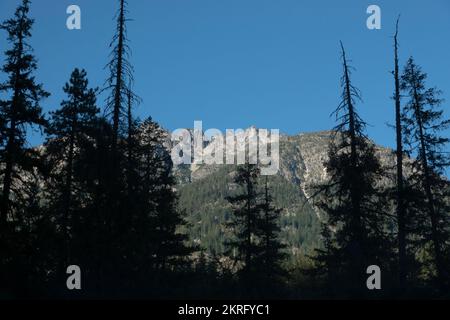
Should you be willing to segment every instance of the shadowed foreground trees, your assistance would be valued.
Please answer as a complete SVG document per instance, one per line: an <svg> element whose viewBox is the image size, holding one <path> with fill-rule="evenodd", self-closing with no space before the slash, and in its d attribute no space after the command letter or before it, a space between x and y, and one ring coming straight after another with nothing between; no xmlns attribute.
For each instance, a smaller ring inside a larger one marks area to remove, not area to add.
<svg viewBox="0 0 450 320"><path fill-rule="evenodd" d="M341 82L342 88L341 102L334 113L338 122L335 128L336 135L330 146L328 154L329 158L325 165L330 178L326 184L317 187L317 191L321 196L318 202L319 207L326 213L327 219L323 228L323 236L325 240L325 248L318 251L317 261L318 265L317 274L325 274L331 295L360 296L366 292L366 268L371 265L378 265L384 270L383 275L387 278L389 267L390 243L384 227L386 222L386 215L383 196L376 183L382 174L382 168L375 154L374 146L367 138L364 132L365 123L360 117L355 108L355 102L361 97L358 89L352 85L350 67L343 47L341 43L342 53L343 74Z"/></svg>
<svg viewBox="0 0 450 320"><path fill-rule="evenodd" d="M396 157L397 161L396 189L393 193L391 187L385 189L380 182L387 178L387 168L382 168L374 152L374 147L363 132L364 124L354 109L355 98L359 98L359 91L351 85L349 68L342 48L344 69L342 101L335 113L339 123L336 129L336 137L330 147L326 168L330 178L329 182L318 187L318 205L326 214L327 220L323 227L324 247L318 250L316 271L312 274L321 275L328 286L326 295L342 297L358 297L371 296L365 287L366 268L372 264L381 267L383 278L383 295L401 297L420 296L426 291L429 297L448 295L449 232L449 181L443 176L449 163L448 154L443 150L450 140L438 134L449 127L449 120L443 120L443 111L437 108L443 102L438 96L440 92L436 88L426 89L425 84L426 76L410 57L401 76L398 69L397 33L395 39L395 95L397 147ZM410 100L402 107L400 101L400 89ZM405 163L402 153L406 153L411 157ZM404 167L408 169L408 173L404 174Z"/></svg>
<svg viewBox="0 0 450 320"><path fill-rule="evenodd" d="M137 99L123 83L131 67L126 61L125 24L125 1L120 1L117 43L113 53L110 82L114 97L112 121L100 115L96 103L97 90L89 88L85 70L75 69L63 91L68 95L59 109L52 113L47 124L42 115L39 100L48 95L35 83L32 73L37 67L26 40L30 35L32 20L28 18L29 1L23 1L13 18L1 25L8 33L13 49L6 51L7 60L2 70L11 77L0 89L11 96L10 100L1 100L2 184L1 272L2 280L0 291L2 297L72 296L79 297L81 293L68 291L66 287L66 268L72 264L80 266L83 274L83 297L125 297L131 295L159 296L165 290L168 296L172 285L170 279L175 280L190 251L184 244L186 236L178 231L184 222L177 208L169 153L164 146L166 135L159 125L149 119L143 123L132 118L131 103ZM47 141L41 149L26 148L26 127L33 124L46 125ZM123 130L123 121L116 122L117 110L121 118L128 116L128 130ZM129 102L127 115L122 114L126 96Z"/></svg>
<svg viewBox="0 0 450 320"><path fill-rule="evenodd" d="M23 0L12 18L0 25L8 37L9 47L1 70L6 79L0 87L0 298L249 298L398 297L398 286L402 289L402 297L445 297L448 293L450 185L444 174L449 161L446 149L449 140L438 133L450 125L439 106L442 102L436 89L426 89L426 76L411 58L400 76L397 33L395 37L394 65L397 159L396 180L385 189L391 170L382 166L376 155L376 147L365 134L365 124L355 107L361 94L352 84L351 69L341 43L343 69L341 102L335 112L337 124L325 167L329 180L317 188L316 204L322 211L322 243L313 257L299 257L296 264L279 236L281 219L290 214L288 188L275 189L268 179L261 179L258 166L249 164L232 168L217 185L206 179L203 188L219 188L217 199L228 206L221 213L228 218L207 221L234 240L221 247L223 239L211 239L211 235L192 231L200 229L206 213L200 210L188 225L179 207L168 133L152 118L141 120L134 117L133 108L140 99L132 92L133 81L126 30L128 20L125 0L119 0L106 88L101 91L90 87L85 70L75 68L63 90L66 96L59 108L45 120L39 103L48 95L33 77L38 65L28 44L33 20L28 17L30 2ZM381 268L382 290L369 292L366 286L366 268L374 264ZM82 291L68 291L66 285L68 265L79 265L82 272ZM44 146L29 147L26 132L32 126L44 127L47 137ZM271 197L277 192L284 195L285 211ZM109 95L104 107L98 105L97 96L104 91ZM204 250L204 241L215 241L214 250ZM402 107L401 93L409 98ZM299 220L283 220L299 224ZM313 268L313 276L305 271Z"/></svg>
<svg viewBox="0 0 450 320"><path fill-rule="evenodd" d="M37 63L29 43L31 35L31 29L34 21L28 17L30 2L25 0L18 7L13 17L0 25L0 29L6 31L10 48L5 51L5 62L1 70L8 80L0 84L0 92L5 100L0 100L0 160L1 176L0 215L0 282L7 287L18 288L22 285L26 286L26 280L15 276L14 270L26 270L30 265L32 256L27 254L33 247L31 237L40 237L40 232L37 227L29 225L23 227L27 222L34 221L40 223L44 223L40 214L33 217L28 216L28 210L30 205L36 210L36 193L24 186L32 179L36 169L39 165L39 158L36 152L27 148L26 143L26 132L32 126L41 126L45 124L40 103L42 99L50 95L42 89L42 84L37 84L33 75L37 68ZM25 221L26 215L30 220ZM31 191L31 196L27 191Z"/></svg>
<svg viewBox="0 0 450 320"><path fill-rule="evenodd" d="M15 209L10 202L12 196L18 197L20 191L16 191L20 178L17 173L19 168L29 172L33 160L29 150L25 149L26 137L26 129L34 125L41 126L45 124L40 104L41 100L50 95L42 89L42 85L36 83L32 73L37 69L36 60L27 41L31 36L31 29L34 21L28 17L29 9L29 1L24 0L17 9L13 18L8 20L1 25L1 29L7 32L11 48L5 52L6 60L1 70L7 75L8 80L0 85L0 89L9 99L2 100L0 105L1 119L1 142L3 147L0 154L1 163L5 166L2 172L2 195L0 203L0 225L6 228L7 220L16 218L10 216L11 210Z"/></svg>
<svg viewBox="0 0 450 320"><path fill-rule="evenodd" d="M394 92L395 110L396 149L396 188L395 193L397 222L398 228L397 234L398 240L398 284L401 290L405 288L407 276L406 263L407 256L406 231L406 216L405 203L404 199L406 195L405 193L403 172L404 160L401 114L400 76L399 68L398 45L398 33L399 17L396 23L396 31L394 37L394 72L393 70L395 88Z"/></svg>
<svg viewBox="0 0 450 320"><path fill-rule="evenodd" d="M423 245L431 245L432 249L430 253L433 267L434 265L437 285L444 292L449 288L449 258L450 228L449 219L450 205L448 200L449 190L449 181L442 176L450 163L449 154L443 150L450 140L439 133L450 127L450 120L443 118L443 110L439 109L442 101L439 97L440 91L435 88L426 88L425 80L427 76L411 57L407 62L401 78L401 88L409 99L403 108L402 119L404 124L403 131L406 143L409 147L409 155L416 157L412 164L413 172L409 182L417 191L417 198L423 200L416 204L417 213L415 220L424 222L414 230Z"/></svg>
<svg viewBox="0 0 450 320"><path fill-rule="evenodd" d="M44 146L49 170L46 190L49 200L49 212L56 220L61 229L63 237L63 244L60 252L62 265L61 270L65 270L70 260L73 234L78 228L74 226L79 224L79 213L87 201L83 197L85 187L79 178L80 163L82 155L92 148L94 130L98 119L99 110L96 105L96 90L88 88L87 73L83 70L75 69L72 73L70 80L63 88L68 97L62 102L59 110L52 112L49 124L46 130L48 137Z"/></svg>
<svg viewBox="0 0 450 320"><path fill-rule="evenodd" d="M235 262L244 296L264 296L279 285L284 273L281 267L283 256L282 250L284 246L279 242L279 231L278 222L280 210L273 207L266 178L263 192L259 186L260 170L257 165L247 164L238 167L234 180L236 184L242 188L242 193L227 198L233 207L233 215L228 226L232 230L234 238L229 244L229 256Z"/></svg>

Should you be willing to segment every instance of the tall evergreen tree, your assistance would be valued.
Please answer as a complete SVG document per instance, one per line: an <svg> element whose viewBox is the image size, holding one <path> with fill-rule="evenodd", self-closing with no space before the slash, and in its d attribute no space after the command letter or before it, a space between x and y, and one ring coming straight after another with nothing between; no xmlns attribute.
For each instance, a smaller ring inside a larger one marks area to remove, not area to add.
<svg viewBox="0 0 450 320"><path fill-rule="evenodd" d="M131 217L130 210L132 210L130 193L131 195L133 187L131 164L132 154L127 155L127 151L131 151L131 146L127 147L127 142L135 141L126 133L132 133L130 124L134 124L131 112L131 106L137 98L131 91L133 80L133 68L129 61L130 51L127 35L127 2L123 0L118 0L119 8L117 12L115 33L110 45L112 50L108 64L109 74L104 90L109 92L106 104L105 114L111 121L111 128L102 127L108 135L101 138L103 144L105 137L109 139L108 156L102 164L103 168L98 168L102 178L101 187L96 190L103 192L96 195L102 198L100 203L102 207L98 206L96 210L100 210L101 219L105 227L105 239L103 266L110 270L104 273L112 277L120 268L123 273L129 272L128 254L123 252L127 250L126 236L130 230Z"/></svg>
<svg viewBox="0 0 450 320"><path fill-rule="evenodd" d="M166 271L171 270L191 252L185 245L187 238L179 229L186 223L177 207L177 197L174 190L175 182L172 172L172 163L170 155L165 144L167 140L167 133L149 117L138 128L138 142L141 150L140 155L139 170L142 178L138 192L140 198L143 202L140 213L136 216L134 225L137 229L137 234L142 236L149 235L145 238L148 248L142 255L152 256L151 262L155 270Z"/></svg>
<svg viewBox="0 0 450 320"><path fill-rule="evenodd" d="M113 166L112 170L114 171L118 168L119 160L117 156L119 140L121 135L124 131L125 120L127 116L131 120L127 111L127 105L134 96L131 90L131 84L133 81L133 68L128 60L130 53L130 49L128 45L127 30L126 26L127 22L127 2L124 0L119 0L119 8L117 14L116 31L111 42L110 47L112 47L111 59L108 64L110 75L107 81L107 85L106 90L112 90L107 102L107 108L112 117L112 136L111 147Z"/></svg>
<svg viewBox="0 0 450 320"><path fill-rule="evenodd" d="M110 193L110 145L112 134L112 126L105 117L99 117L93 127L92 142L83 146L84 152L80 152L76 173L78 181L83 187L84 205L77 216L83 220L74 225L74 249L80 253L74 255L79 258L84 268L85 288L89 291L104 297L108 294L108 286L114 276L114 267L112 263L112 254L115 250L116 245L112 241L112 233Z"/></svg>
<svg viewBox="0 0 450 320"><path fill-rule="evenodd" d="M82 207L85 193L76 173L76 169L88 146L93 143L93 137L99 111L96 105L96 89L89 89L86 71L75 69L72 73L69 82L62 88L67 95L67 100L63 100L60 109L51 113L51 120L47 129L46 153L50 162L52 182L49 186L49 194L52 210L55 214L61 227L64 241L64 249L62 253L63 260L66 267L70 256L70 231L74 228L72 217L73 211Z"/></svg>
<svg viewBox="0 0 450 320"><path fill-rule="evenodd" d="M232 240L228 242L229 249L228 254L237 264L239 271L239 278L247 296L261 296L277 288L285 274L282 264L285 255L283 251L285 247L279 240L280 229L278 224L280 217L281 209L273 207L273 200L269 190L268 177L266 177L263 188L259 186L261 178L259 166L247 163L238 167L233 181L240 186L242 192L226 198L232 206L233 212L231 220L228 224L233 234Z"/></svg>
<svg viewBox="0 0 450 320"><path fill-rule="evenodd" d="M280 228L278 223L280 216L282 210L273 206L273 199L270 193L268 181L268 177L266 175L264 186L264 194L262 204L261 202L262 215L259 226L262 232L261 239L263 246L263 251L261 257L261 265L263 274L263 278L266 286L270 286L281 279L278 279L285 273L281 265L281 263L285 255L282 251L285 247L280 241L279 238Z"/></svg>
<svg viewBox="0 0 450 320"><path fill-rule="evenodd" d="M355 295L361 293L366 287L365 279L367 266L374 264L381 265L385 263L386 245L386 235L384 229L384 215L381 194L378 189L375 182L381 173L381 166L376 156L373 144L369 142L364 132L365 123L359 116L355 108L355 102L360 96L359 91L352 85L350 77L351 73L347 61L345 51L341 43L342 54L343 74L341 83L343 88L342 100L334 113L339 122L335 129L336 134L332 142L328 153L329 159L325 165L330 178L328 182L318 187L321 198L318 202L320 208L326 212L328 218L324 227L331 228L331 232L325 229L323 235L328 241L329 247L318 253L318 261L321 267L327 267L322 263L327 261L328 269L334 275L328 275L328 279L337 279L338 283L333 284L350 294Z"/></svg>
<svg viewBox="0 0 450 320"><path fill-rule="evenodd" d="M37 64L28 41L31 36L31 31L34 21L28 17L30 1L23 0L21 5L17 8L14 17L1 24L0 28L8 33L8 40L12 47L5 52L6 61L1 70L8 75L8 79L0 85L0 91L11 98L7 100L0 101L0 116L3 127L1 131L3 147L0 151L0 162L3 168L2 173L2 193L0 201L0 224L3 228L9 219L14 219L10 215L12 210L11 203L11 197L20 198L18 187L19 171L25 171L30 170L30 154L26 148L26 131L29 126L37 125L41 126L45 124L40 104L41 100L50 95L42 89L42 84L37 84L33 74L37 68Z"/></svg>
<svg viewBox="0 0 450 320"><path fill-rule="evenodd" d="M262 234L261 230L258 226L261 219L261 208L258 202L259 195L258 186L258 179L260 172L258 166L247 164L238 167L234 181L244 189L242 194L228 197L227 199L233 206L233 218L229 225L233 230L235 239L229 242L232 255L237 257L238 261L242 263L242 278L245 282L250 283L252 275L256 274L258 267L258 258L262 253L262 245L260 239Z"/></svg>
<svg viewBox="0 0 450 320"><path fill-rule="evenodd" d="M413 174L411 178L411 184L415 184L424 194L424 206L423 211L427 214L428 222L421 225L417 231L423 238L425 242L431 242L433 250L432 255L440 289L447 287L449 283L449 273L447 269L446 257L448 250L450 236L449 219L448 181L443 178L444 170L449 164L449 157L443 150L450 140L439 133L450 126L450 120L443 118L443 110L439 108L443 100L439 98L441 92L435 88L427 88L425 83L427 76L415 62L413 58L409 58L401 78L401 88L410 99L404 107L402 115L404 140L409 147L409 153L416 157L413 164Z"/></svg>
<svg viewBox="0 0 450 320"><path fill-rule="evenodd" d="M406 268L407 259L406 256L406 224L405 220L406 216L404 198L404 188L403 165L403 156L404 152L402 143L403 143L402 133L401 112L400 78L399 71L398 46L398 27L399 19L397 19L396 30L394 37L394 73L393 71L395 88L394 98L395 104L395 118L396 140L396 210L398 230L398 263L399 285L402 290L405 286L407 273Z"/></svg>
<svg viewBox="0 0 450 320"><path fill-rule="evenodd" d="M29 17L30 1L23 0L16 10L14 16L1 24L0 29L6 31L10 48L5 51L5 63L0 70L7 75L5 82L0 83L0 92L4 98L0 102L0 170L2 188L0 198L0 281L2 285L2 289L9 288L10 292L16 295L25 296L32 290L32 282L45 277L39 275L38 269L43 266L37 263L36 256L28 253L36 248L42 249L42 236L51 238L51 233L46 234L41 232L39 225L43 225L43 217L39 205L40 196L35 188L31 187L35 179L36 168L40 167L39 152L28 147L27 142L27 130L33 126L42 127L46 123L42 113L40 102L49 95L35 79L33 74L37 68L37 63L29 43L32 28L34 21ZM40 251L42 259L48 258L46 251Z"/></svg>

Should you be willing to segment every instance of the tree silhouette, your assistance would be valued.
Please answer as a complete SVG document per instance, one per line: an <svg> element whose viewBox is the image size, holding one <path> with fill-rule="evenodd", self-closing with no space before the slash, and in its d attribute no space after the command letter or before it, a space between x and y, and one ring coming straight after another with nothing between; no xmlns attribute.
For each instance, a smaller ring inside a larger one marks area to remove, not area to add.
<svg viewBox="0 0 450 320"><path fill-rule="evenodd" d="M404 152L402 143L403 141L402 134L401 111L400 79L399 71L398 50L398 29L399 17L396 24L396 31L394 37L394 69L393 76L394 74L395 91L394 95L395 105L395 117L396 139L396 199L396 209L398 229L398 263L399 285L402 290L405 286L407 273L406 268L406 264L407 260L406 255L406 224L405 220L406 216L405 210L404 195L403 159Z"/></svg>
<svg viewBox="0 0 450 320"><path fill-rule="evenodd" d="M112 49L107 67L110 71L103 91L108 91L109 95L106 101L105 116L111 119L110 129L104 126L106 136L102 138L102 142L109 140L109 148L105 151L109 154L100 165L105 168L98 168L102 178L101 193L96 194L102 198L101 203L103 207L97 208L104 212L99 213L105 226L105 245L103 266L108 269L106 278L111 277L119 271L125 273L128 269L128 255L123 252L127 247L125 238L130 229L131 217L129 210L133 210L130 203L132 189L131 172L131 163L132 155L126 152L131 151L132 146L127 147L127 141L132 142L131 135L133 122L131 108L134 102L138 99L131 91L133 80L133 68L129 61L131 49L128 44L127 31L128 13L126 0L118 0L119 8L117 12L115 33L110 45Z"/></svg>
<svg viewBox="0 0 450 320"><path fill-rule="evenodd" d="M281 276L285 275L285 272L281 265L282 260L285 258L285 254L281 251L286 247L280 243L279 236L280 228L278 223L282 209L276 208L273 205L273 199L269 189L268 179L267 175L265 178L263 200L260 206L261 206L262 216L259 223L259 227L262 231L261 238L263 249L260 265L262 269L263 277L265 286L267 289L272 286L278 281L279 281Z"/></svg>
<svg viewBox="0 0 450 320"><path fill-rule="evenodd" d="M60 109L51 113L51 119L47 129L47 140L45 144L46 155L51 169L48 190L51 209L61 226L64 240L64 249L61 253L63 265L67 267L70 259L71 237L70 231L74 228L72 216L74 210L79 210L83 205L85 192L75 171L88 147L91 143L97 120L98 109L96 105L96 89L88 89L87 73L83 70L76 69L72 72L69 82L62 88L67 95L67 100L62 101Z"/></svg>
<svg viewBox="0 0 450 320"><path fill-rule="evenodd" d="M177 196L173 189L175 184L174 178L172 174L172 161L169 152L164 144L167 142L167 133L155 122L149 117L138 129L139 143L142 151L141 156L141 165L140 170L144 179L141 184L143 187L142 193L147 204L147 214L151 214L152 227L150 231L154 248L154 267L158 270L166 270L174 267L185 257L192 251L183 244L187 240L186 235L180 233L178 229L185 224L182 214L178 211L177 204Z"/></svg>
<svg viewBox="0 0 450 320"><path fill-rule="evenodd" d="M330 180L324 184L316 187L321 197L318 202L319 207L324 210L328 218L323 230L323 236L327 241L327 247L323 250L318 251L319 268L326 268L328 272L333 272L327 279L336 279L337 283L331 284L353 296L357 296L362 293L365 288L365 273L368 266L374 264L380 265L385 264L387 234L384 229L385 215L383 208L383 198L375 182L381 173L381 166L374 152L374 146L368 140L364 132L365 123L359 116L355 108L355 101L360 98L359 90L353 86L350 79L351 71L341 42L343 73L341 84L343 88L342 101L334 112L339 123L335 128L336 133L328 153L329 159L325 164Z"/></svg>
<svg viewBox="0 0 450 320"><path fill-rule="evenodd" d="M258 204L259 193L257 188L259 173L259 168L255 165L247 164L239 166L234 180L237 184L244 188L244 193L226 198L233 206L233 220L228 224L233 230L236 239L229 243L230 248L237 250L237 257L243 262L242 271L242 278L249 283L253 272L257 272L257 257L261 254L262 250L261 245L258 240L261 235L261 231L258 227L260 219L260 207ZM232 249L231 254L235 254Z"/></svg>
<svg viewBox="0 0 450 320"><path fill-rule="evenodd" d="M0 25L0 29L5 30L11 47L5 51L5 63L1 69L7 76L6 80L0 84L0 91L7 100L0 100L0 162L2 182L2 191L0 201L0 278L3 288L8 288L17 295L25 296L31 280L36 281L45 277L34 272L40 267L36 263L36 255L29 254L38 243L33 240L41 238L43 229L37 228L39 224L43 225L43 218L37 206L39 197L35 189L31 187L35 181L36 171L40 164L38 151L28 148L26 133L31 126L41 127L46 124L40 104L41 100L49 95L35 79L33 75L38 66L28 41L31 36L31 31L34 21L28 17L30 1L23 0L16 10L13 18L7 20ZM47 255L42 252L43 260ZM32 212L36 216L29 216Z"/></svg>
<svg viewBox="0 0 450 320"><path fill-rule="evenodd" d="M8 39L12 47L5 52L6 60L5 64L2 68L3 72L9 75L8 80L0 85L0 91L10 96L10 100L0 101L0 114L2 121L2 140L4 147L0 152L0 162L4 165L2 187L2 195L0 205L0 224L4 227L11 212L11 193L16 192L17 182L19 178L18 170L27 170L29 154L25 148L26 142L26 130L28 126L35 125L41 126L45 124L40 104L41 100L50 95L42 89L42 84L37 84L32 74L37 68L37 64L27 40L31 37L31 29L34 21L28 17L30 1L23 0L21 5L17 8L13 18L6 21L0 27L8 33Z"/></svg>
<svg viewBox="0 0 450 320"><path fill-rule="evenodd" d="M112 117L112 134L111 149L113 165L112 170L117 169L118 163L117 154L118 144L124 123L123 118L127 116L127 103L129 107L134 96L131 90L131 85L133 81L133 68L128 60L130 54L130 50L128 43L126 23L129 21L126 16L128 12L127 9L127 2L124 0L119 0L119 8L117 14L117 18L116 31L110 46L112 48L111 59L108 64L110 74L107 80L105 90L112 90L107 102L107 111Z"/></svg>
<svg viewBox="0 0 450 320"><path fill-rule="evenodd" d="M446 266L446 254L449 242L449 230L448 181L443 178L444 169L449 163L449 158L442 150L449 140L438 133L450 126L450 120L443 120L443 110L438 109L442 101L439 97L440 91L435 88L426 88L425 83L427 76L415 63L413 58L409 58L401 78L401 88L407 95L409 99L403 110L402 116L404 137L409 149L409 154L417 156L413 164L412 183L425 193L424 210L428 214L429 222L420 226L419 233L424 237L425 241L431 241L433 248L433 257L439 287L443 290L448 286L449 276Z"/></svg>
<svg viewBox="0 0 450 320"><path fill-rule="evenodd" d="M6 51L0 86L0 298L45 298L49 297L124 298L261 297L275 298L313 295L315 286L320 297L396 297L390 287L398 285L403 296L423 292L446 298L450 284L450 275L447 267L450 263L450 183L445 176L450 159L445 149L450 141L441 132L450 127L450 120L444 119L439 90L426 87L427 76L410 57L401 76L399 68L399 18L394 35L394 101L396 137L395 174L391 163L382 167L376 147L366 135L366 125L356 109L361 94L352 81L352 68L341 43L342 73L340 102L333 114L337 123L329 146L324 183L316 186L314 199L321 214L315 221L316 207L298 208L306 196L306 191L298 192L298 184L286 183L285 173L263 180L258 165L225 166L194 182L189 165L172 167L170 134L150 117L142 121L133 115L133 110L141 101L133 91L134 82L127 33L128 13L126 0L119 0L105 86L108 96L101 117L96 100L98 89L89 87L86 70L75 68L63 89L66 96L56 111L51 112L47 121L42 114L41 101L49 95L33 77L38 65L29 42L34 21L29 18L30 0L22 0L13 17L0 24L0 29L6 31L9 47ZM71 264L79 265L82 270L83 288L81 292L67 291L65 287L66 267ZM375 293L366 289L367 267L374 264L380 266L383 274L383 290ZM45 129L46 139L44 145L33 147L28 146L27 133L35 127ZM286 146L287 165L300 170L301 156L288 148L298 140L293 139ZM315 277L305 281L304 266L312 266ZM301 254L287 256L285 242ZM314 245L316 254L311 261L304 259ZM322 239L316 238L321 219ZM185 211L191 214L189 225L185 220ZM402 109L402 100L405 96L409 99ZM290 210L283 216L280 206ZM200 242L204 250L196 252Z"/></svg>

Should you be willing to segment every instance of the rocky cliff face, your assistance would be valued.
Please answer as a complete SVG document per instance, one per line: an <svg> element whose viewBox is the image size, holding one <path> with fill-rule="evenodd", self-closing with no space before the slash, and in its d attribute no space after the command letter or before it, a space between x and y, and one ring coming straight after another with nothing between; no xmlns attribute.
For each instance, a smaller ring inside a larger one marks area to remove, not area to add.
<svg viewBox="0 0 450 320"><path fill-rule="evenodd" d="M333 137L333 132L329 131L321 131L323 132L303 133L294 136L280 135L280 162L278 175L291 184L297 187L300 192L308 199L311 195L311 187L325 182L328 178L324 164L328 158L328 147ZM193 165L182 165L174 167L174 171L181 185L201 180L219 171L222 165L191 164ZM376 145L376 152L383 166L394 171L395 161L394 150Z"/></svg>

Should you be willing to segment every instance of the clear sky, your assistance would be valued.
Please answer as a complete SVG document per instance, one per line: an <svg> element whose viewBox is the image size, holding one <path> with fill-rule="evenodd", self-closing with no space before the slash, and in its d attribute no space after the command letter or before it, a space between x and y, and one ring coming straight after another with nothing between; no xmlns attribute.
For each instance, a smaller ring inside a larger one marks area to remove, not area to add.
<svg viewBox="0 0 450 320"><path fill-rule="evenodd" d="M129 36L133 53L131 61L135 67L135 91L144 101L135 111L142 118L150 115L168 129L192 127L195 120L202 120L205 128L245 128L251 125L268 129L275 128L289 134L330 129L334 124L330 114L339 102L339 80L342 70L339 59L339 39L343 42L354 67L353 82L362 92L364 101L357 106L362 116L370 125L368 132L377 143L389 146L394 146L394 133L385 123L393 123L393 80L390 72L393 68L392 36L397 15L401 13L400 34L400 57L402 65L411 54L429 75L429 84L441 88L448 101L444 106L450 117L450 0L419 1L415 0L390 1L372 0L307 0L128 0L130 13ZM46 112L57 108L63 96L62 88L74 67L86 68L92 86L102 86L107 75L106 64L109 52L109 43L114 31L113 17L118 4L115 0L36 0L32 2L31 16L36 19L32 42L39 64L37 77L53 95L42 103ZM82 29L69 31L66 27L66 8L71 4L80 5L82 12ZM381 7L381 30L370 30L366 28L367 8L371 3ZM4 20L12 15L20 0L0 0L0 20ZM5 32L0 34L0 52L7 47ZM35 134L30 142L39 143L39 137ZM103 98L99 98L99 106L103 106Z"/></svg>

